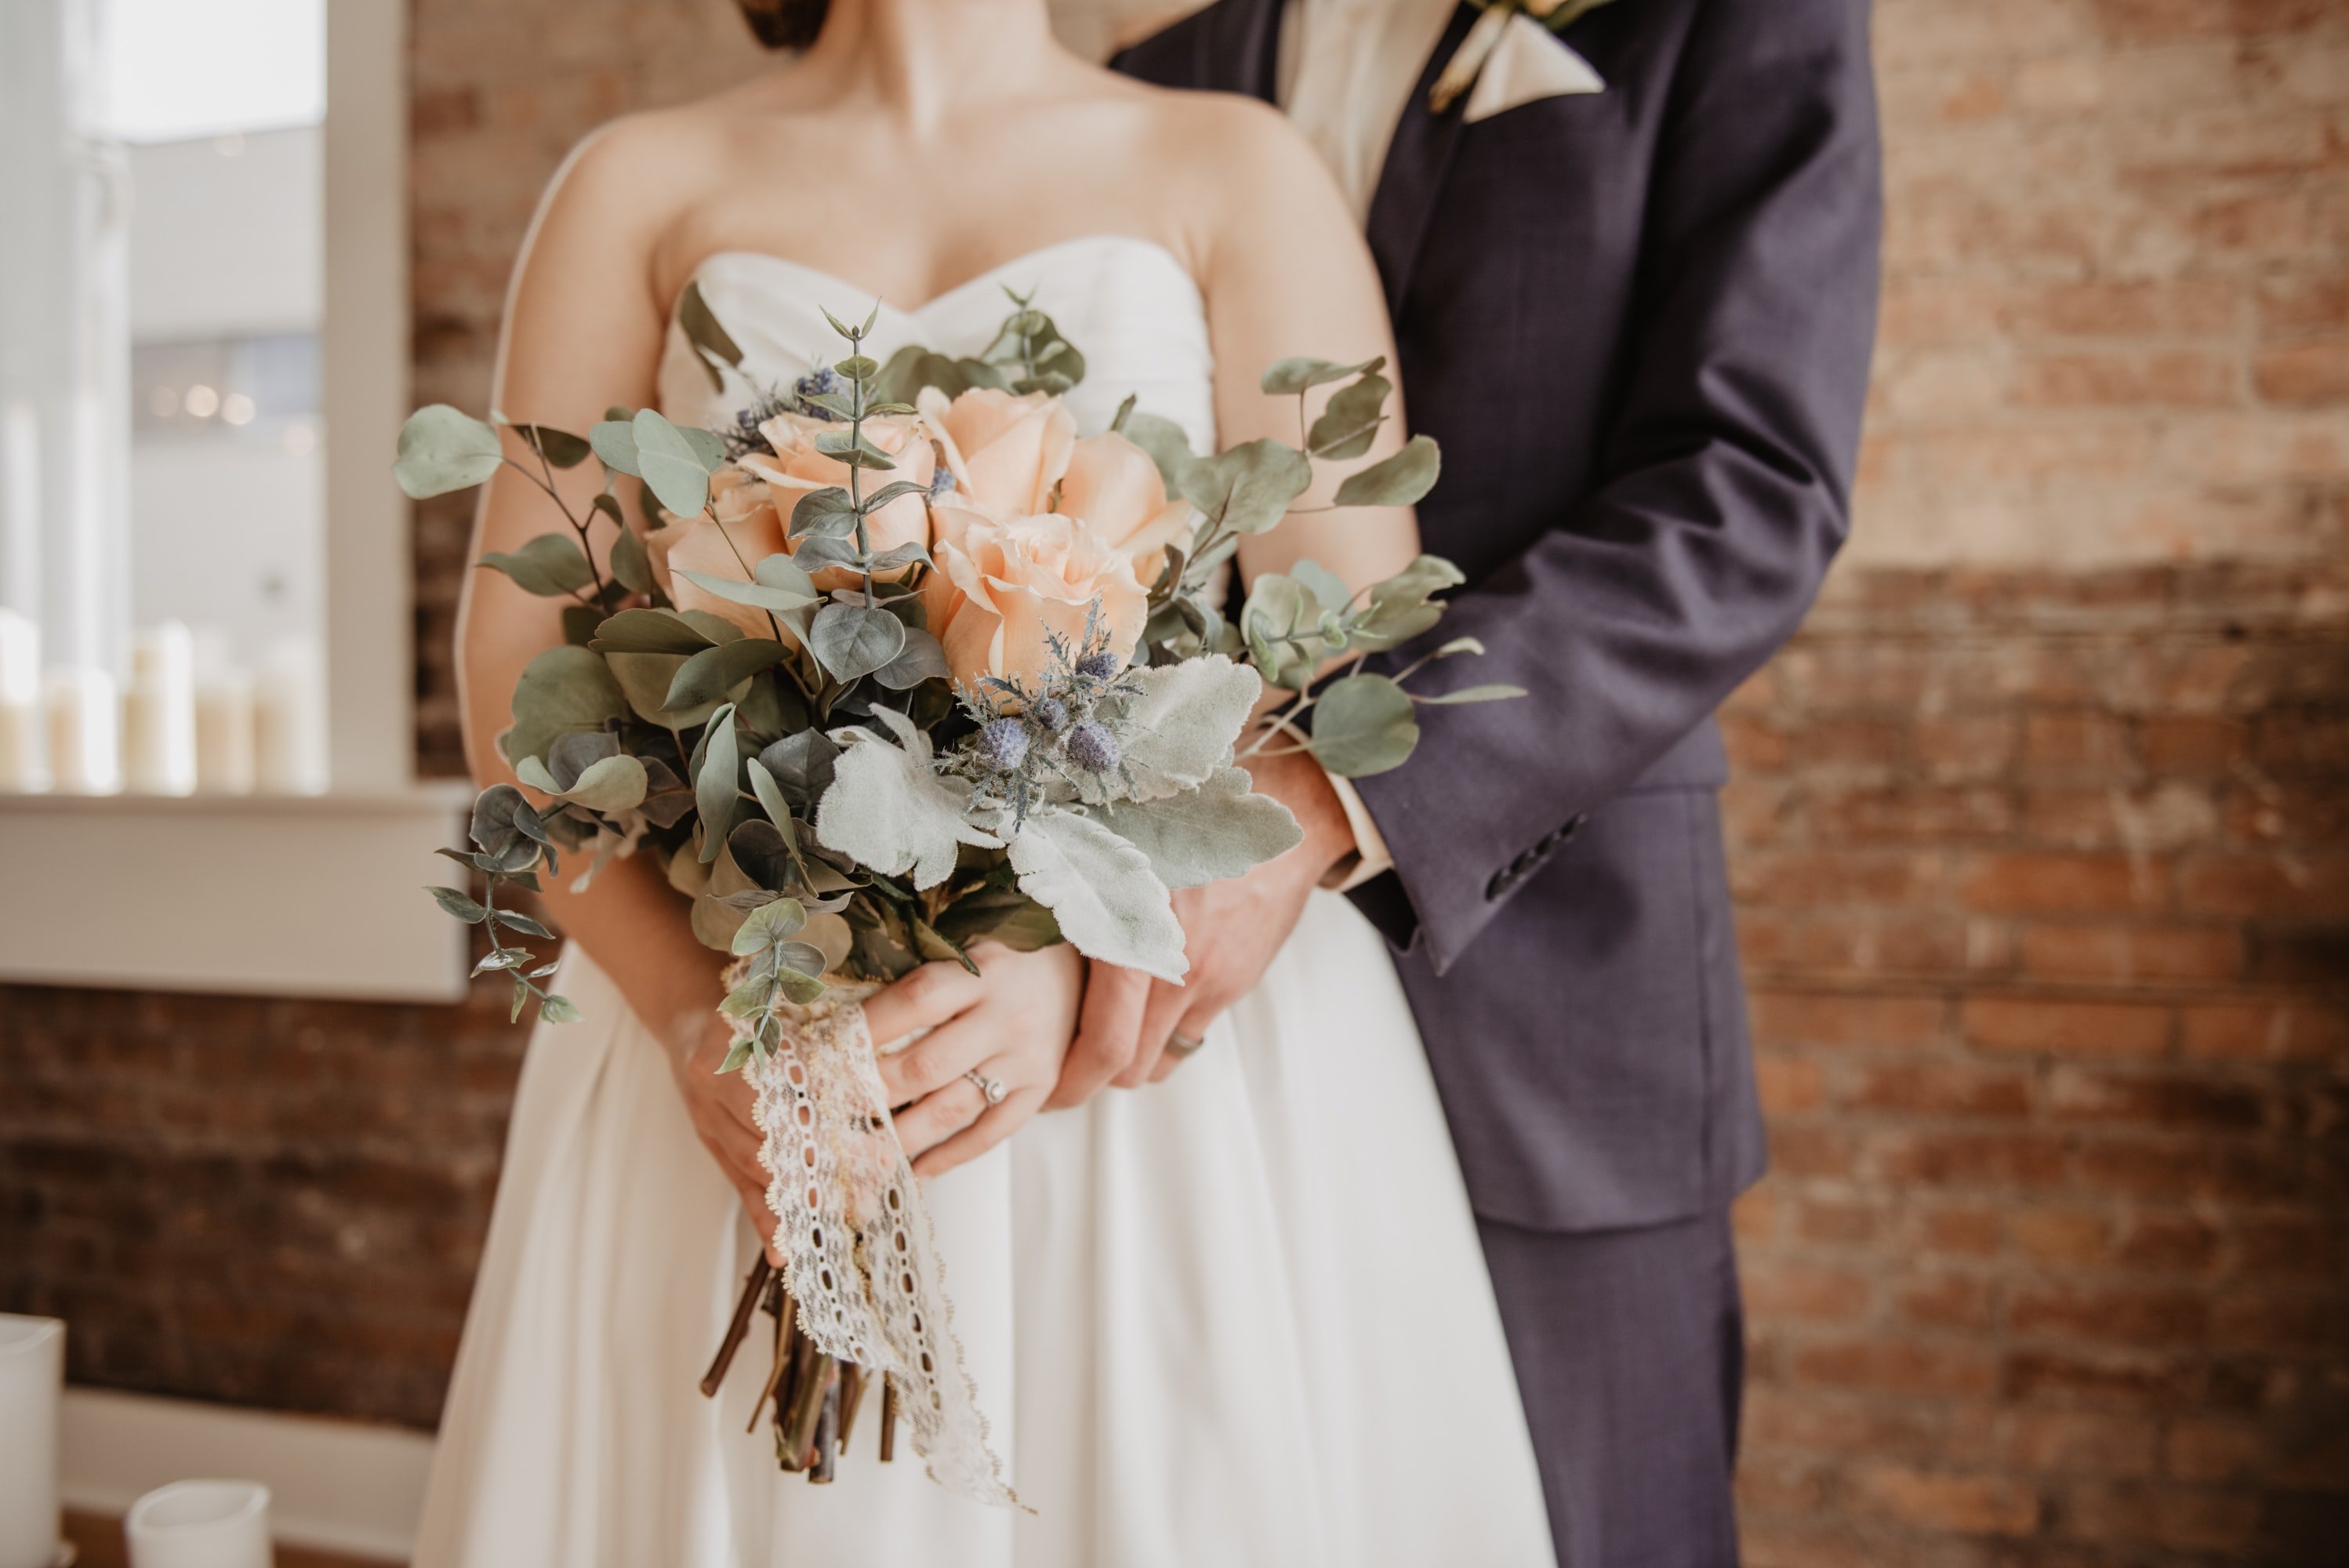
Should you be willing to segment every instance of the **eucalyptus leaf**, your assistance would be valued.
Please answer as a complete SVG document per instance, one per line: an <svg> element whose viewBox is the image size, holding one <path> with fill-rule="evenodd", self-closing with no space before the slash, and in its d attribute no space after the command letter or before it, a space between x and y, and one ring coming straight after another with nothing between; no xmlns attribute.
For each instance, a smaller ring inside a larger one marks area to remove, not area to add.
<svg viewBox="0 0 2349 1568"><path fill-rule="evenodd" d="M761 751L758 759L791 801L802 810L812 806L831 785L840 748L823 732L812 729L783 737Z"/></svg>
<svg viewBox="0 0 2349 1568"><path fill-rule="evenodd" d="M555 933L533 917L516 912L500 909L491 911L491 917L497 925L523 933L527 935L543 939L554 939Z"/></svg>
<svg viewBox="0 0 2349 1568"><path fill-rule="evenodd" d="M759 758L753 757L748 760L746 768L754 795L773 823L780 829L788 831L793 818L790 805L773 774Z"/></svg>
<svg viewBox="0 0 2349 1568"><path fill-rule="evenodd" d="M504 738L503 748L510 762L526 756L543 756L555 737L569 730L601 729L608 722L624 717L630 709L620 686L603 657L589 649L567 645L545 650L533 659L516 685L512 703L514 724Z"/></svg>
<svg viewBox="0 0 2349 1568"><path fill-rule="evenodd" d="M481 923L488 916L487 909L464 894L447 887L432 886L426 889L435 899L443 910L469 924Z"/></svg>
<svg viewBox="0 0 2349 1568"><path fill-rule="evenodd" d="M673 711L719 698L745 679L782 662L789 653L783 643L771 639L747 637L693 654L678 668L665 696L663 707Z"/></svg>
<svg viewBox="0 0 2349 1568"><path fill-rule="evenodd" d="M582 1022L583 1015L570 998L561 994L550 994L542 1000L539 1015L540 1021L556 1026Z"/></svg>
<svg viewBox="0 0 2349 1568"><path fill-rule="evenodd" d="M586 440L573 433L544 425L518 425L513 427L553 468L566 470L578 466L590 455L591 446Z"/></svg>
<svg viewBox="0 0 2349 1568"><path fill-rule="evenodd" d="M1413 701L1425 706L1464 705L1523 697L1528 695L1524 687L1503 684L1487 684L1467 686L1440 695L1415 696Z"/></svg>
<svg viewBox="0 0 2349 1568"><path fill-rule="evenodd" d="M686 518L701 512L708 501L709 469L703 461L701 452L680 429L654 409L640 409L631 424L639 471L667 512Z"/></svg>
<svg viewBox="0 0 2349 1568"><path fill-rule="evenodd" d="M649 595L657 586L647 552L641 538L616 515L618 530L608 551L607 561L612 577L631 593Z"/></svg>
<svg viewBox="0 0 2349 1568"><path fill-rule="evenodd" d="M716 432L695 426L679 426L676 428L708 473L715 474L727 461L725 441Z"/></svg>
<svg viewBox="0 0 2349 1568"><path fill-rule="evenodd" d="M634 477L642 477L639 459L631 416L622 418L609 418L591 428L589 439L594 451L607 469Z"/></svg>
<svg viewBox="0 0 2349 1568"><path fill-rule="evenodd" d="M713 391L723 391L724 380L718 368L719 363L738 367L742 364L743 351L720 324L703 295L698 281L688 283L678 304L677 318L690 345L698 351L710 377Z"/></svg>
<svg viewBox="0 0 2349 1568"><path fill-rule="evenodd" d="M1332 683L1321 693L1314 710L1311 749L1326 769L1339 777L1358 778L1382 772L1398 766L1411 755L1420 733L1410 697L1393 681L1381 675L1356 675Z"/></svg>
<svg viewBox="0 0 2349 1568"><path fill-rule="evenodd" d="M905 633L905 646L895 658L874 672L874 678L885 688L900 691L909 689L926 679L950 679L950 672L939 640L927 631L909 630Z"/></svg>
<svg viewBox="0 0 2349 1568"><path fill-rule="evenodd" d="M1334 460L1347 460L1365 455L1384 418L1383 407L1393 387L1386 378L1373 374L1367 374L1332 396L1323 414L1314 421L1308 434L1307 447L1313 456Z"/></svg>
<svg viewBox="0 0 2349 1568"><path fill-rule="evenodd" d="M789 533L794 540L810 534L843 539L854 533L857 512L849 490L837 486L807 492L792 508Z"/></svg>
<svg viewBox="0 0 2349 1568"><path fill-rule="evenodd" d="M770 586L757 582L748 583L697 572L678 571L674 574L723 599L782 614L809 608L820 601L811 583L806 593L795 587Z"/></svg>
<svg viewBox="0 0 2349 1568"><path fill-rule="evenodd" d="M738 898L750 901L737 905L746 913L766 900L761 894L780 893L801 882L798 858L788 837L791 828L760 817L750 817L736 824L727 838L727 853L752 890L728 898L730 904Z"/></svg>
<svg viewBox="0 0 2349 1568"><path fill-rule="evenodd" d="M833 678L845 683L889 665L905 649L907 634L902 622L885 611L834 603L817 613L810 627L808 645Z"/></svg>
<svg viewBox="0 0 2349 1568"><path fill-rule="evenodd" d="M1190 492L1191 477L1198 460L1183 428L1173 420L1148 412L1137 411L1128 415L1122 434L1151 457L1170 496L1187 496Z"/></svg>
<svg viewBox="0 0 2349 1568"><path fill-rule="evenodd" d="M1433 627L1442 618L1443 607L1429 602L1432 595L1464 581L1455 565L1442 557L1422 554L1404 570L1371 587L1368 607L1356 624L1351 636L1354 645L1377 652L1406 642Z"/></svg>
<svg viewBox="0 0 2349 1568"><path fill-rule="evenodd" d="M393 473L402 490L412 499L424 500L481 483L496 471L503 460L502 449L496 428L446 404L432 404L419 409L406 420L398 438Z"/></svg>
<svg viewBox="0 0 2349 1568"><path fill-rule="evenodd" d="M859 431L835 430L819 433L814 438L813 444L817 452L833 458L849 467L873 471L889 471L896 467L895 460Z"/></svg>
<svg viewBox="0 0 2349 1568"><path fill-rule="evenodd" d="M712 646L717 640L675 612L647 609L626 609L605 619L598 628L593 646L599 653L661 653L690 655Z"/></svg>
<svg viewBox="0 0 2349 1568"><path fill-rule="evenodd" d="M1237 533L1258 533L1278 523L1311 482L1311 464L1304 454L1278 441L1260 438L1195 462L1185 476L1185 495L1211 520Z"/></svg>
<svg viewBox="0 0 2349 1568"><path fill-rule="evenodd" d="M1323 612L1344 612L1353 597L1352 592L1334 572L1310 560L1300 560L1288 567L1286 573L1309 593Z"/></svg>
<svg viewBox="0 0 2349 1568"><path fill-rule="evenodd" d="M1251 791L1249 776L1236 766L1221 769L1198 789L1145 801L1116 802L1093 809L1095 820L1147 854L1155 874L1171 888L1191 887L1237 876L1301 843L1303 835L1292 814L1278 800Z"/></svg>
<svg viewBox="0 0 2349 1568"><path fill-rule="evenodd" d="M732 950L737 956L747 956L792 938L804 926L807 912L796 899L778 898L750 913L733 937Z"/></svg>
<svg viewBox="0 0 2349 1568"><path fill-rule="evenodd" d="M594 572L574 536L551 532L534 537L512 553L485 552L476 565L500 571L528 593L543 597L565 596L593 581Z"/></svg>
<svg viewBox="0 0 2349 1568"><path fill-rule="evenodd" d="M733 722L733 707L730 704L719 708L709 718L703 743L703 757L696 776L696 799L706 841L700 857L705 861L714 860L734 820L740 802L739 780L740 758Z"/></svg>
<svg viewBox="0 0 2349 1568"><path fill-rule="evenodd" d="M605 758L589 765L570 786L561 785L549 769L536 758L523 758L516 769L523 781L563 801L608 815L633 810L644 801L648 785L648 773L644 764L633 756L622 754Z"/></svg>
<svg viewBox="0 0 2349 1568"><path fill-rule="evenodd" d="M1385 362L1383 356L1354 365L1343 365L1315 358L1294 358L1280 360L1266 371L1261 381L1261 390L1271 397L1294 396L1312 387L1340 381L1381 369Z"/></svg>
<svg viewBox="0 0 2349 1568"><path fill-rule="evenodd" d="M690 708L672 710L664 706L668 690L688 655L665 654L616 652L605 655L606 664L623 691L629 708L647 723L679 730L704 724L719 704L717 698Z"/></svg>
<svg viewBox="0 0 2349 1568"><path fill-rule="evenodd" d="M1173 912L1169 889L1155 874L1145 853L1099 822L1071 811L1050 807L1032 812L1009 844L1009 858L1022 891L1050 910L1063 935L1085 955L1173 982L1180 982L1187 970L1183 929Z"/></svg>
<svg viewBox="0 0 2349 1568"><path fill-rule="evenodd" d="M1440 449L1431 437L1414 435L1401 451L1350 476L1340 484L1333 499L1338 507L1414 505L1432 490L1441 473Z"/></svg>

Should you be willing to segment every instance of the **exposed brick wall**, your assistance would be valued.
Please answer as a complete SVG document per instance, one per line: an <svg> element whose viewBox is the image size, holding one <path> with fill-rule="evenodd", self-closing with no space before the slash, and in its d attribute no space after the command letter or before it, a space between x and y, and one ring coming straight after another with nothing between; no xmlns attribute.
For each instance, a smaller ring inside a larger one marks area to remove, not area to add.
<svg viewBox="0 0 2349 1568"><path fill-rule="evenodd" d="M2338 1563L2349 1551L2349 575L2216 566L2058 575L1875 573L1845 580L1788 650L1731 704L1733 861L1775 1169L1740 1212L1755 1368L1742 1495L1756 1568L1892 1563Z"/></svg>
<svg viewBox="0 0 2349 1568"><path fill-rule="evenodd" d="M1863 472L1857 561L2100 564L2210 553L2292 557L2328 549L2343 537L2349 463L2349 13L2337 0L1877 0L1876 32L1889 195L1882 330Z"/></svg>
<svg viewBox="0 0 2349 1568"><path fill-rule="evenodd" d="M1854 552L1803 636L1733 704L1732 851L1777 1167L1741 1212L1756 1353L1743 1503L1757 1568L2139 1568L2339 1561L2349 1532L2349 575L2330 564L2349 531L2349 9L2320 0L1878 0L1890 194L1886 307ZM0 1304L69 1312L77 1377L92 1382L427 1424L434 1418L484 1219L518 1041L492 996L451 1011L16 989L0 990ZM418 398L482 403L505 279L536 194L569 144L605 117L730 82L758 66L727 0L412 0ZM446 502L421 510L418 537L419 756L429 773L458 770L447 650L468 514Z"/></svg>
<svg viewBox="0 0 2349 1568"><path fill-rule="evenodd" d="M521 1044L492 986L461 1006L435 1009L0 985L0 1308L67 1317L72 1380L264 1407L433 1425L487 1221Z"/></svg>

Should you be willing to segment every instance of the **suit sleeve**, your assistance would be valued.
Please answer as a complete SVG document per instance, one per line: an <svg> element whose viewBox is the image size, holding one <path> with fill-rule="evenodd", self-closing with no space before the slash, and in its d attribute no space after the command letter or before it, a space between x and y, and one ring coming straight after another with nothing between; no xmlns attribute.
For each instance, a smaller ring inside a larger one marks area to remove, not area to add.
<svg viewBox="0 0 2349 1568"><path fill-rule="evenodd" d="M1356 781L1396 866L1353 895L1398 944L1423 938L1438 971L1449 966L1581 816L1637 779L1793 634L1844 536L1874 330L1883 201L1876 114L1863 0L1709 0L1683 44L1652 170L1626 398L1600 446L1598 485L1519 558L1460 594L1430 641L1475 635L1488 653L1431 666L1415 691L1503 681L1527 688L1527 699L1422 709L1422 743L1402 769Z"/></svg>

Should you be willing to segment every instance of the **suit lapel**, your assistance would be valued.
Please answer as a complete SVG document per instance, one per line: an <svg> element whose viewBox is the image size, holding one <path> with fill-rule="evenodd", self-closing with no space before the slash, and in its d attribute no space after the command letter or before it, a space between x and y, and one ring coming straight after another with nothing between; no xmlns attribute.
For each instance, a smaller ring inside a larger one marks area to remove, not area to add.
<svg viewBox="0 0 2349 1568"><path fill-rule="evenodd" d="M1464 94L1439 117L1429 109L1428 98L1435 80L1480 14L1473 5L1459 5L1443 37L1426 63L1399 121L1371 206L1366 227L1368 240L1384 283L1390 315L1399 319L1413 266L1423 242L1442 182L1451 164L1464 121ZM1275 42L1277 46L1278 5L1274 5Z"/></svg>

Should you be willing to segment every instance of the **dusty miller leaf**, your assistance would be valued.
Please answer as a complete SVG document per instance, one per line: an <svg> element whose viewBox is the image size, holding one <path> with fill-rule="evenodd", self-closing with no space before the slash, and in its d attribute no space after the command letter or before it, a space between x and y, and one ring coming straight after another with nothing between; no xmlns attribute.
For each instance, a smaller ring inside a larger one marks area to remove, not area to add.
<svg viewBox="0 0 2349 1568"><path fill-rule="evenodd" d="M929 738L901 714L877 707L872 711L876 723L896 731L901 746L857 726L837 733L852 740L833 763L833 781L822 798L815 819L818 841L887 876L910 875L916 890L936 886L954 872L959 846L998 847L1002 841L968 822L964 813L968 787L938 777L932 769Z"/></svg>
<svg viewBox="0 0 2349 1568"><path fill-rule="evenodd" d="M1198 789L1146 801L1117 802L1092 810L1097 820L1144 852L1158 877L1171 888L1190 887L1237 876L1298 845L1303 832L1289 811L1276 799L1251 791L1248 775L1237 767L1221 769Z"/></svg>
<svg viewBox="0 0 2349 1568"><path fill-rule="evenodd" d="M1219 654L1133 672L1131 678L1140 689L1125 708L1119 724L1124 760L1139 779L1145 798L1200 785L1222 768L1264 686L1256 671Z"/></svg>
<svg viewBox="0 0 2349 1568"><path fill-rule="evenodd" d="M1063 936L1087 955L1173 982L1180 981L1187 970L1183 931L1173 912L1169 890L1153 871L1148 855L1099 822L1071 811L1050 808L1032 812L1009 844L1009 857L1022 892L1050 910Z"/></svg>

